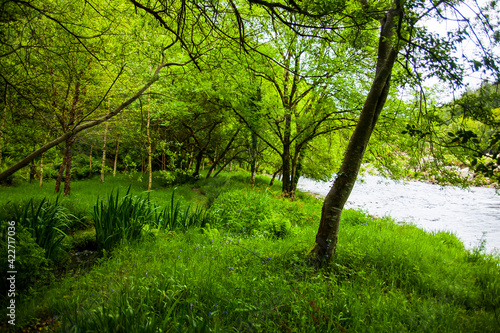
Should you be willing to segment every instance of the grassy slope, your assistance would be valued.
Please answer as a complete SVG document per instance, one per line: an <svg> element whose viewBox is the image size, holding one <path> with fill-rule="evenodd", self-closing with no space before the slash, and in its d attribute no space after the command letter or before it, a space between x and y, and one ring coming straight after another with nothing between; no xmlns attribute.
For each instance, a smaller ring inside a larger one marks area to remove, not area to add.
<svg viewBox="0 0 500 333"><path fill-rule="evenodd" d="M109 259L104 260L88 274L68 278L43 290L30 299L24 299L17 312L19 325L37 318L53 320L52 329L87 331L154 332L160 327L163 331L200 332L206 331L227 332L315 332L338 331L365 332L500 332L500 282L499 259L476 252L467 252L453 234L442 233L431 235L413 226L401 226L387 219L373 219L355 211L344 212L338 252L331 265L325 269L315 270L304 258L314 238L320 213L321 205L314 199L301 195L302 199L287 208L292 220L300 218L291 235L282 239L273 239L257 234L250 235L228 234L223 227L203 231L193 229L185 233L161 232L139 243L123 246ZM246 176L240 174L230 179L227 173L221 178L196 184L194 192L188 185L177 189L188 199L200 203L208 198L212 200L223 190L241 191L242 196L249 192L245 187ZM98 194L103 196L116 186L123 186L125 177L114 182L82 181L73 183L73 208L90 210ZM36 187L27 185L17 188L0 188L0 196L7 194L14 201L36 191ZM265 198L269 210L282 209L283 199L276 198L280 190L274 187ZM152 198L160 202L168 200L171 190L160 189L151 193ZM265 192L265 178L260 178L257 190L260 195ZM139 194L142 184L132 182L132 190Z"/></svg>

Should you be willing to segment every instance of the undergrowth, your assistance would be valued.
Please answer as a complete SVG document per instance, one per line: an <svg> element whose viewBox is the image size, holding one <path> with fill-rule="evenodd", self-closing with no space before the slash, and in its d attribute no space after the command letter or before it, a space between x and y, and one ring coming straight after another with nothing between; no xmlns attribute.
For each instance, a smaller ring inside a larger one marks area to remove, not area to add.
<svg viewBox="0 0 500 333"><path fill-rule="evenodd" d="M153 223L147 223L146 231L137 242L123 242L115 247L112 256L100 259L90 272L67 277L33 293L18 296L17 327L68 332L409 332L500 332L500 260L498 256L485 254L481 249L467 250L454 235L446 232L428 233L412 225L401 225L389 219L377 219L357 211L345 210L342 217L338 249L330 265L318 270L307 260L306 253L314 240L321 209L321 202L308 196L292 202L279 197L279 188L268 188L263 177L253 190L247 186L248 175L240 174L235 178L223 173L217 181L204 180L174 191L196 196L195 203L205 202L206 206L192 210L190 205L176 200L170 189L152 209ZM188 226L179 216L183 215L204 215L195 218L197 222Z"/></svg>

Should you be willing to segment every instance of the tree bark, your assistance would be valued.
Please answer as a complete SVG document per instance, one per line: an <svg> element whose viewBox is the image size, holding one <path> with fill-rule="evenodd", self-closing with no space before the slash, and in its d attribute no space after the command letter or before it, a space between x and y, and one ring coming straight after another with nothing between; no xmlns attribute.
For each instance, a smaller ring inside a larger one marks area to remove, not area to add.
<svg viewBox="0 0 500 333"><path fill-rule="evenodd" d="M55 193L59 193L63 175L66 165L66 153L63 154L63 159L62 163L59 168L54 191Z"/></svg>
<svg viewBox="0 0 500 333"><path fill-rule="evenodd" d="M42 152L40 162L40 171L39 182L39 186L42 187L43 183L43 163L44 155Z"/></svg>
<svg viewBox="0 0 500 333"><path fill-rule="evenodd" d="M2 115L2 119L0 125L0 171L2 167L2 157L4 142L4 131L6 119L8 102L7 100L8 98L8 86L6 85L4 97L4 106Z"/></svg>
<svg viewBox="0 0 500 333"><path fill-rule="evenodd" d="M250 182L252 189L255 185L255 181L257 169L257 159L258 143L258 139L257 134L253 131L252 130L251 137L251 151L250 149L251 157L251 175Z"/></svg>
<svg viewBox="0 0 500 333"><path fill-rule="evenodd" d="M151 190L152 180L152 151L151 147L150 126L150 109L151 105L150 100L150 95L148 95L148 101L147 122L146 126L147 142L148 163L147 165L148 175L148 186L147 191Z"/></svg>
<svg viewBox="0 0 500 333"><path fill-rule="evenodd" d="M90 149L89 158L90 162L89 163L89 170L91 176L92 174L92 155L93 145L91 145Z"/></svg>
<svg viewBox="0 0 500 333"><path fill-rule="evenodd" d="M345 204L351 192L358 174L361 163L372 132L385 103L389 90L390 77L398 52L397 48L392 46L393 29L398 14L396 10L389 10L381 22L376 72L370 91L366 99L357 124L348 144L340 170L334 183L324 201L320 223L315 243L309 254L318 265L329 262L335 253L337 245L341 215Z"/></svg>
<svg viewBox="0 0 500 333"><path fill-rule="evenodd" d="M72 137L66 141L66 169L64 187L64 193L65 197L70 195L71 187L71 180L72 158L72 148L75 138L76 137Z"/></svg>
<svg viewBox="0 0 500 333"><path fill-rule="evenodd" d="M115 153L115 155L113 169L113 177L117 176L116 175L117 161L118 156L119 148L121 137L121 133L120 133L118 138Z"/></svg>
<svg viewBox="0 0 500 333"><path fill-rule="evenodd" d="M192 176L195 178L197 178L199 177L199 173L201 164L203 157L203 152L201 149L196 156L196 160L195 171L194 171Z"/></svg>
<svg viewBox="0 0 500 333"><path fill-rule="evenodd" d="M101 173L100 181L104 183L105 169L106 151L107 135L109 123L107 122L106 122L103 140L102 156Z"/></svg>
<svg viewBox="0 0 500 333"><path fill-rule="evenodd" d="M305 148L300 149L297 144L296 148L296 157L293 159L292 168L291 193L291 198L294 199L295 197L297 186L299 180L302 175L303 161L305 152Z"/></svg>
<svg viewBox="0 0 500 333"><path fill-rule="evenodd" d="M34 179L35 181L36 170L35 163L34 165L34 160L33 160L30 165L29 182L31 183Z"/></svg>

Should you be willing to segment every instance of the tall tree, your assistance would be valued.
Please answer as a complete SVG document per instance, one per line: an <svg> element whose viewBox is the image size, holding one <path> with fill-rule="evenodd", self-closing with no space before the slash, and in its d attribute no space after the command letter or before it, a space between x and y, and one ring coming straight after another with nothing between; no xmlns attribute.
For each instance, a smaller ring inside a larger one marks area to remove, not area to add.
<svg viewBox="0 0 500 333"><path fill-rule="evenodd" d="M0 181L28 164L42 153L62 142L66 143L66 161L70 161L71 144L78 133L101 123L115 116L137 99L160 78L160 71L165 68L175 68L197 60L205 50L205 38L194 39L186 31L196 30L200 23L185 13L182 3L170 8L171 16L161 20L162 30L146 43L142 43L145 31L153 31L159 27L154 17L134 14L134 8L128 2L98 3L87 7L78 0L66 2L64 9L59 8L56 1L43 2L8 1L1 4L2 13L6 13L9 18L2 28L11 33L2 35L0 55L1 66L6 69L0 75L18 100L40 115L44 115L48 127L52 122L52 116L62 106L52 104L56 95L58 100L75 101L75 108L71 109L73 104L67 102L69 113L61 117L65 126L54 134L54 138L0 173ZM84 71L76 71L59 86L67 86L67 90L55 89L53 93L46 88L51 86L51 75L61 77L65 69L77 63L87 63L92 62L92 76ZM98 111L103 100L114 93L121 101L106 114ZM82 99L84 89L83 80L92 80L92 89L87 89L85 103ZM150 64L155 70L152 76L145 75L144 66ZM65 42L77 51L67 53L60 45ZM54 60L59 60L50 68L49 54L55 55ZM125 84L142 87L134 92ZM132 65L126 68L126 61L131 61ZM149 28L142 31L141 25ZM34 54L44 54L41 58ZM58 61L66 58L71 61ZM178 52L182 48L184 54Z"/></svg>
<svg viewBox="0 0 500 333"><path fill-rule="evenodd" d="M355 44L360 43L360 36L367 36L378 41L374 55L373 67L366 72L371 78L371 84L366 92L363 106L348 145L345 151L344 158L336 179L324 202L320 224L315 243L310 252L314 260L318 263L328 262L334 255L337 247L340 219L344 205L351 192L372 133L382 112L389 93L392 75L396 63L400 63L407 72L407 78L419 81L423 76L419 69L424 65L428 75L434 75L455 86L463 84L464 64L460 64L452 53L456 46L467 37L472 37L482 54L482 60L471 59L472 63L478 62L486 70L492 71L499 77L498 59L478 38L478 34L470 33L474 28L471 21L461 13L455 2L442 1L438 2L390 0L381 2L364 0L323 2L311 1L296 2L289 0L270 2L263 0L249 0L248 2L263 8L271 18L270 24L284 24L297 34L333 42ZM254 13L244 5L238 6L231 0L230 5L239 32L231 40L238 40L243 48L256 51L254 39L247 40L246 32L255 25ZM446 20L447 10L452 12L452 17L458 18L459 24L457 32L441 37L429 33L419 23L424 18L438 17ZM488 33L498 40L498 33L488 21L488 17L477 7L477 18ZM201 13L214 29L225 32L225 26L221 26L217 20L211 19L212 10L201 9ZM290 13L306 17L299 24L290 18ZM307 26L307 30L304 34L297 28ZM378 29L378 36L372 33ZM289 57L284 57L285 63ZM211 8L217 8L215 4Z"/></svg>

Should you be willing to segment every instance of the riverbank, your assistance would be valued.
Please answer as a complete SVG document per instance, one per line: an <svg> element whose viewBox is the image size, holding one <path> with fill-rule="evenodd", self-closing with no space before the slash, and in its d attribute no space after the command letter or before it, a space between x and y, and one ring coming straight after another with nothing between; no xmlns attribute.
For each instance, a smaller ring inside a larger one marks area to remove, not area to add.
<svg viewBox="0 0 500 333"><path fill-rule="evenodd" d="M269 178L258 177L256 188L250 189L248 173L225 173L216 178L177 187L176 194L184 212L190 201L206 205L211 221L202 226L178 227L156 230L153 225L146 228L136 240L123 243L98 260L91 268L47 284L40 281L16 299L16 327L18 331L42 328L48 331L153 332L228 332L325 332L329 331L371 332L498 332L500 301L500 259L477 250L467 250L455 236L449 233L428 233L412 225L399 225L389 218L374 219L356 210L347 210L343 213L338 251L330 266L317 270L306 260L305 255L314 241L321 210L321 202L300 192L296 201L291 202L280 197L279 182L273 187L268 187ZM79 202L71 201L75 210L80 205L96 201L94 189L102 196L112 191L112 187L90 179L85 185L87 196L80 193ZM150 194L158 204L168 206L171 201L172 189L159 188ZM35 188L0 188L0 194L30 193ZM126 188L129 184L136 195L141 185L122 178L119 184ZM74 196L79 185L74 183Z"/></svg>

